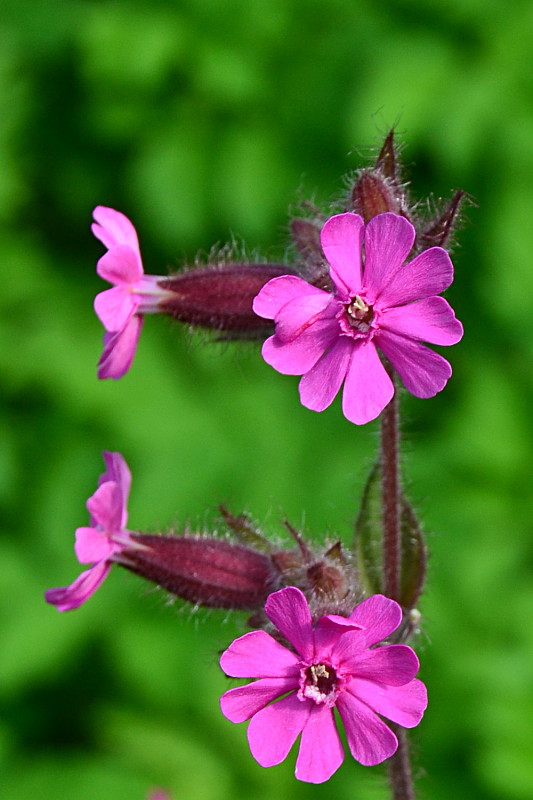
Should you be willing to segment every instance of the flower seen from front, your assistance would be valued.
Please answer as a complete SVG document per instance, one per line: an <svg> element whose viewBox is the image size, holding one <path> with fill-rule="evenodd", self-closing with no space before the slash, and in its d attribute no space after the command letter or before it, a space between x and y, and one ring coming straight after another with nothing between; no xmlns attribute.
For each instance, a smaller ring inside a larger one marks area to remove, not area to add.
<svg viewBox="0 0 533 800"><path fill-rule="evenodd" d="M131 539L127 528L127 503L131 482L131 473L122 455L118 453L104 452L106 471L100 478L98 488L86 503L90 514L90 526L77 528L76 533L75 550L79 563L93 565L68 586L49 589L45 594L46 601L56 606L58 611L72 610L83 604L98 588L107 576L112 564L124 548L138 546Z"/></svg>
<svg viewBox="0 0 533 800"><path fill-rule="evenodd" d="M406 262L415 240L415 229L405 217L387 212L375 216L365 225L362 217L354 213L339 214L327 220L321 231L322 249L329 265L335 293L328 293L295 276L283 276L270 280L255 298L253 309L259 316L275 320L275 334L264 342L262 353L265 361L281 373L303 375L299 388L302 405L319 412L330 405L343 384L343 413L354 424L365 424L378 416L394 395L394 385L378 353L378 349L397 372L408 391L417 397L428 398L442 390L451 375L451 367L446 360L423 344L452 345L461 340L463 329L446 300L438 295L452 283L453 266L447 251L440 247L432 247Z"/></svg>
<svg viewBox="0 0 533 800"><path fill-rule="evenodd" d="M396 602L381 595L373 595L358 605L348 618L332 615L323 616L314 626L306 598L298 588L288 587L270 595L265 606L267 616L291 646L287 648L263 630L252 631L234 641L221 657L221 667L229 676L255 678L254 682L230 690L221 697L221 712L235 724L249 719L248 740L252 754L262 767L278 765L286 758L297 737L301 734L295 774L298 779L313 783L325 782L338 769L345 756L335 721L334 708L339 712L352 756L362 764L370 766L380 763L395 753L398 745L397 738L381 716L410 729L418 724L427 705L427 694L424 684L415 677L419 667L417 656L409 646L398 644L377 646L399 626L402 618L401 608Z"/></svg>
<svg viewBox="0 0 533 800"><path fill-rule="evenodd" d="M98 364L98 378L121 378L129 369L134 357L143 321L143 315L149 313L159 313L159 304L172 294L159 286L159 282L166 279L161 276L153 276L144 274L136 230L130 220L122 213L110 208L99 206L93 212L95 221L92 225L92 232L109 250L98 260L97 269L98 275L113 284L113 288L103 291L96 296L94 306L97 315L105 328L103 352Z"/></svg>

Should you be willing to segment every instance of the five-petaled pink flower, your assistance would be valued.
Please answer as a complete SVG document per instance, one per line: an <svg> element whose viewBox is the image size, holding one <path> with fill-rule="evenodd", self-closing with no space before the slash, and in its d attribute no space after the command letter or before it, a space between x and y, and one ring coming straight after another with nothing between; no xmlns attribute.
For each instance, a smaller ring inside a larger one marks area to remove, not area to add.
<svg viewBox="0 0 533 800"><path fill-rule="evenodd" d="M131 482L131 473L123 457L119 453L103 452L107 471L100 477L98 489L86 502L90 515L90 527L79 527L76 531L75 553L81 564L92 563L92 567L81 574L70 586L46 590L45 599L60 611L75 609L85 602L99 587L109 572L112 563L124 548L138 546L131 538L126 528L127 518L127 503Z"/></svg>
<svg viewBox="0 0 533 800"><path fill-rule="evenodd" d="M94 304L95 311L105 328L103 353L98 363L98 378L120 378L128 371L133 360L143 320L143 314L160 312L159 304L172 294L159 286L159 282L166 279L162 276L152 276L144 274L136 230L130 220L123 214L111 208L97 206L92 214L96 222L92 224L92 232L109 250L98 260L97 269L98 275L113 284L113 288L103 291L96 296Z"/></svg>
<svg viewBox="0 0 533 800"><path fill-rule="evenodd" d="M330 218L321 229L321 243L337 292L330 294L295 276L283 276L270 280L255 298L253 309L259 316L275 320L275 334L265 342L262 351L265 361L281 373L303 375L299 388L302 405L320 412L331 404L344 380L343 411L347 419L357 424L364 424L378 416L394 395L394 385L378 355L376 346L391 363L409 392L418 397L427 398L442 390L451 374L451 367L445 359L422 344L452 345L462 338L463 329L446 300L438 295L452 283L453 266L447 252L442 247L432 247L405 264L415 240L415 229L406 218L390 213L378 214L365 225L359 214L343 213Z"/></svg>
<svg viewBox="0 0 533 800"><path fill-rule="evenodd" d="M358 605L348 618L332 615L323 616L314 626L306 598L298 588L288 587L268 596L265 612L292 648L285 647L263 630L248 633L234 641L221 657L221 667L229 676L259 678L254 682L228 691L221 698L221 711L233 723L250 719L248 738L252 754L262 767L277 765L284 760L299 734L301 738L295 773L298 779L314 783L326 781L340 766L345 755L335 723L334 708L338 710L345 728L349 747L354 758L364 765L376 765L393 755L398 745L396 736L380 717L384 717L407 728L418 724L428 703L425 685L414 677L420 665L413 650L405 644L374 646L390 635L400 625L402 613L398 603L381 595L373 595Z"/></svg>

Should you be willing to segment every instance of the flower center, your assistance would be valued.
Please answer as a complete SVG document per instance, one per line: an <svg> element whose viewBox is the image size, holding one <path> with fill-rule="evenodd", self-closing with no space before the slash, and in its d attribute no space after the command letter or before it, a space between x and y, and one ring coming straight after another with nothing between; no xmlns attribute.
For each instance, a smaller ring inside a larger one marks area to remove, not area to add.
<svg viewBox="0 0 533 800"><path fill-rule="evenodd" d="M366 303L359 295L355 295L355 297L351 299L349 303L345 304L345 318L350 327L362 333L366 333L370 329L374 316L373 308Z"/></svg>
<svg viewBox="0 0 533 800"><path fill-rule="evenodd" d="M300 685L300 689L298 695L301 700L307 698L312 700L318 704L325 704L329 706L333 706L339 693L339 681L335 670L331 665L321 663L311 665L303 668L301 672Z"/></svg>

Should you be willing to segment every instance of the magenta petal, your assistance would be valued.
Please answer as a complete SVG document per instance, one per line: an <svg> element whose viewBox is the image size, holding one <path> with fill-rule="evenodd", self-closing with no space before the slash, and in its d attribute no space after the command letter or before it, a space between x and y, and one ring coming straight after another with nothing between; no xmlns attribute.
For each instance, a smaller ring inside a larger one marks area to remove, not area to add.
<svg viewBox="0 0 533 800"><path fill-rule="evenodd" d="M343 390L343 412L346 418L355 424L362 425L376 418L390 401L394 393L393 384L380 360L373 342L355 342Z"/></svg>
<svg viewBox="0 0 533 800"><path fill-rule="evenodd" d="M299 336L291 342L284 342L275 335L267 339L263 345L262 352L264 360L282 374L303 374L312 368L325 351L335 340L338 336L339 329L337 319L320 317Z"/></svg>
<svg viewBox="0 0 533 800"><path fill-rule="evenodd" d="M76 537L75 550L79 563L94 563L109 558L115 550L115 546L108 536L101 531L90 527L81 527L76 530Z"/></svg>
<svg viewBox="0 0 533 800"><path fill-rule="evenodd" d="M300 400L305 407L318 412L322 411L332 403L339 390L348 370L354 346L353 340L347 337L340 336L332 346L304 376L299 383Z"/></svg>
<svg viewBox="0 0 533 800"><path fill-rule="evenodd" d="M287 587L268 596L265 606L265 611L268 617L283 635L295 648L306 661L314 656L312 619L308 603L303 593L297 587Z"/></svg>
<svg viewBox="0 0 533 800"><path fill-rule="evenodd" d="M309 295L292 300L285 304L276 317L276 336L283 342L291 342L317 321L318 315L322 313L332 301L331 296L324 292L318 294ZM331 311L325 317L333 319L337 310L337 303L333 301Z"/></svg>
<svg viewBox="0 0 533 800"><path fill-rule="evenodd" d="M99 479L99 486L108 481L112 481L118 484L122 494L123 509L121 523L121 527L125 527L127 522L127 514L126 507L128 500L131 484L131 472L123 456L117 452L104 451L103 456L106 467L106 471Z"/></svg>
<svg viewBox="0 0 533 800"><path fill-rule="evenodd" d="M380 594L370 596L356 607L348 619L364 628L365 646L371 646L380 642L387 637L398 628L402 620L402 614L401 607L395 601Z"/></svg>
<svg viewBox="0 0 533 800"><path fill-rule="evenodd" d="M253 311L259 316L269 319L274 319L285 305L289 302L298 298L316 295L317 296L324 295L323 290L316 288L299 277L287 275L274 278L266 283L255 298L253 302Z"/></svg>
<svg viewBox="0 0 533 800"><path fill-rule="evenodd" d="M335 723L333 709L320 705L313 705L308 718L303 729L295 773L297 779L316 784L321 783L329 779L340 766L344 759L344 750Z"/></svg>
<svg viewBox="0 0 533 800"><path fill-rule="evenodd" d="M372 711L363 703L353 696L349 691L345 691L338 697L337 706L344 724L351 753L356 760L366 766L372 766L380 763L394 754L398 745L396 737L387 725Z"/></svg>
<svg viewBox="0 0 533 800"><path fill-rule="evenodd" d="M423 345L415 341L388 331L383 331L379 337L379 347L395 368L406 388L412 394L421 398L428 398L433 396L444 388L452 373L450 365L444 358Z"/></svg>
<svg viewBox="0 0 533 800"><path fill-rule="evenodd" d="M450 286L453 279L453 265L447 251L439 247L435 247L424 251L409 263L397 270L388 283L382 287L379 297L381 307L401 305L439 294Z"/></svg>
<svg viewBox="0 0 533 800"><path fill-rule="evenodd" d="M97 564L90 569L82 573L70 586L50 589L45 592L45 598L47 602L56 606L58 611L65 611L75 609L84 603L98 588L104 580L108 573L110 568L110 563L104 561Z"/></svg>
<svg viewBox="0 0 533 800"><path fill-rule="evenodd" d="M341 637L332 652L333 658L355 677L360 677L399 687L411 681L419 670L419 661L412 648L406 645L387 645L371 649L364 649L361 653L361 637L359 632L348 632Z"/></svg>
<svg viewBox="0 0 533 800"><path fill-rule="evenodd" d="M361 257L364 226L363 220L359 215L352 213L344 213L332 217L326 221L321 232L321 242L324 253L331 268L330 272L333 280L338 288L347 295L355 294L361 290Z"/></svg>
<svg viewBox="0 0 533 800"><path fill-rule="evenodd" d="M453 310L445 299L441 297L429 297L410 304L386 309L381 313L380 322L380 328L390 330L400 335L438 345L453 345L461 339L463 334L463 326L455 317Z"/></svg>
<svg viewBox="0 0 533 800"><path fill-rule="evenodd" d="M407 219L391 213L383 213L372 218L368 223L365 230L365 264L363 278L363 283L368 301L373 305L378 299L382 300L383 288L395 273L402 267L410 252L415 239L415 229Z"/></svg>
<svg viewBox="0 0 533 800"><path fill-rule="evenodd" d="M114 287L99 293L95 298L94 303L94 310L107 331L119 331L123 329L136 311L140 302L139 298L122 287Z"/></svg>
<svg viewBox="0 0 533 800"><path fill-rule="evenodd" d="M248 633L235 640L222 655L220 661L220 666L226 674L235 677L281 678L291 675L299 675L300 662L296 655L274 639L266 631L259 630Z"/></svg>
<svg viewBox="0 0 533 800"><path fill-rule="evenodd" d="M364 702L374 711L392 721L407 728L415 727L420 721L427 706L427 691L425 685L417 678L402 686L390 686L363 679L355 679L350 682L348 691Z"/></svg>
<svg viewBox="0 0 533 800"><path fill-rule="evenodd" d="M130 369L135 353L138 340L142 326L143 318L139 315L134 315L123 330L116 333L105 333L104 338L104 350L98 364L98 375L100 379L110 378L119 379Z"/></svg>
<svg viewBox="0 0 533 800"><path fill-rule="evenodd" d="M123 500L121 491L117 484L113 482L107 482L100 485L94 494L87 500L87 507L91 515L91 519L95 521L107 533L117 532L121 529L121 525L123 509Z"/></svg>
<svg viewBox="0 0 533 800"><path fill-rule="evenodd" d="M262 767L269 767L281 763L287 756L298 735L302 730L309 715L311 703L299 701L295 692L278 701L265 707L253 716L248 727L248 739L252 755Z"/></svg>
<svg viewBox="0 0 533 800"><path fill-rule="evenodd" d="M126 245L139 253L139 247L138 240L135 228L129 219L122 213L110 208L102 206L97 206L93 212L93 216L97 223L92 223L92 233L108 248L119 245Z"/></svg>
<svg viewBox="0 0 533 800"><path fill-rule="evenodd" d="M116 246L107 251L99 260L97 264L97 272L99 276L113 284L118 285L131 285L136 283L142 279L143 275L143 269L141 260L137 252L126 246Z"/></svg>
<svg viewBox="0 0 533 800"><path fill-rule="evenodd" d="M272 701L295 688L294 678L265 678L246 685L229 690L220 698L221 710L224 716L232 722L239 723L249 719Z"/></svg>

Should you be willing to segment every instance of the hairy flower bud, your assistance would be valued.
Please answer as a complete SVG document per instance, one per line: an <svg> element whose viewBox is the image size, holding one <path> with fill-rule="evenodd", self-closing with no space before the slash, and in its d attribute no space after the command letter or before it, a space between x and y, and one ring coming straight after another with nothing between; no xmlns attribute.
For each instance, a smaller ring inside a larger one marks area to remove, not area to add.
<svg viewBox="0 0 533 800"><path fill-rule="evenodd" d="M465 198L465 192L459 189L448 202L442 212L433 219L427 225L417 236L417 246L421 249L434 246L447 247L453 234L453 230L458 218L461 207Z"/></svg>
<svg viewBox="0 0 533 800"><path fill-rule="evenodd" d="M390 181L375 170L362 171L352 189L351 200L353 210L361 215L366 223L373 217L384 212L392 212L397 214L401 213L401 202L397 192L391 185Z"/></svg>
<svg viewBox="0 0 533 800"><path fill-rule="evenodd" d="M119 563L131 571L160 586L172 594L189 602L203 606L233 609L255 609L263 605L268 594L278 588L276 571L269 556L246 547L210 537L189 535L180 536L143 534L135 533L131 538L143 548L125 548L120 555Z"/></svg>
<svg viewBox="0 0 533 800"><path fill-rule="evenodd" d="M404 189L398 175L398 165L397 150L394 140L394 133L392 129L388 134L380 151L374 167L360 171L352 187L350 197L350 209L360 214L366 223L375 216L381 213L390 212L407 216Z"/></svg>
<svg viewBox="0 0 533 800"><path fill-rule="evenodd" d="M214 267L203 267L195 268L159 281L160 288L169 292L160 306L160 311L170 315L175 319L192 325L227 333L231 336L262 334L269 325L252 311L252 301L264 285L273 278L289 274L294 274L294 270L284 264L226 264Z"/></svg>

